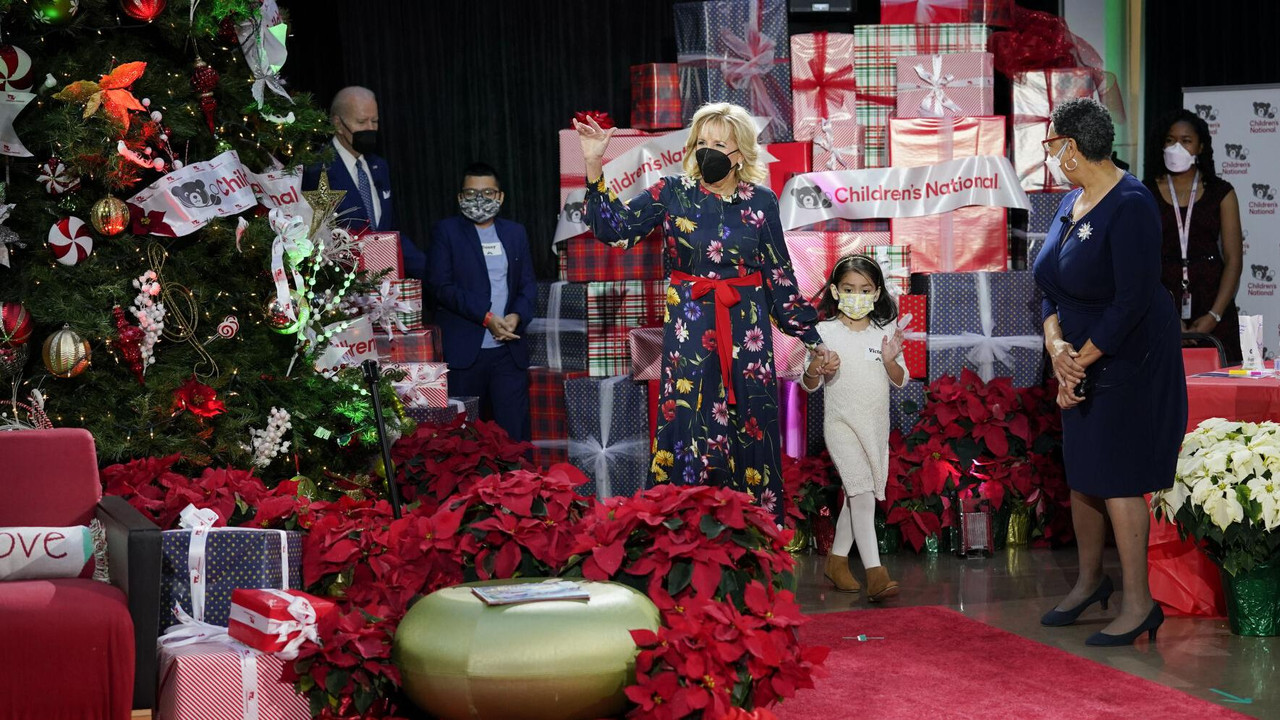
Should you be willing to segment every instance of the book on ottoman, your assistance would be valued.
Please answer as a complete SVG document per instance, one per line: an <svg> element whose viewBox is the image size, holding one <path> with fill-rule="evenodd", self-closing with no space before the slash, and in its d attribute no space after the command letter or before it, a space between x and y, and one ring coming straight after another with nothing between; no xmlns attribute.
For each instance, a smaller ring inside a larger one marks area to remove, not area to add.
<svg viewBox="0 0 1280 720"><path fill-rule="evenodd" d="M1048 138L1052 112L1061 102L1076 98L1099 98L1095 71L1089 68L1064 68L1030 71L1014 75L1012 86L1013 165L1023 188L1029 192L1042 191L1066 191L1071 189L1055 180L1045 164L1047 155L1042 143Z"/></svg>
<svg viewBox="0 0 1280 720"><path fill-rule="evenodd" d="M258 651L232 640L166 645L162 637L159 649L159 681L156 703L156 717L161 720L201 720L255 718L259 720L311 720L310 698L296 692L293 683L281 681L286 659Z"/></svg>
<svg viewBox="0 0 1280 720"><path fill-rule="evenodd" d="M582 495L593 495L602 500L615 496L630 496L648 487L652 454L647 424L648 414L648 383L634 381L626 375L617 377L567 379L564 388L569 438L569 460L591 478L591 482L577 488Z"/></svg>
<svg viewBox="0 0 1280 720"><path fill-rule="evenodd" d="M678 67L675 63L649 63L630 66L631 94L631 126L642 130L677 129L683 127Z"/></svg>
<svg viewBox="0 0 1280 720"><path fill-rule="evenodd" d="M1040 307L1042 297L1029 270L1008 272L946 273L913 276L913 288L928 296L928 380L932 382L945 375L959 377L963 369L968 368L987 381L997 377L1011 377L1015 387L1037 386L1043 381L1044 355Z"/></svg>
<svg viewBox="0 0 1280 720"><path fill-rule="evenodd" d="M162 566L160 584L160 631L177 622L172 610L176 604L194 618L215 625L225 626L228 622L232 591L241 588L301 589L302 532L259 529L217 527L200 534L199 529L180 529L164 531L161 535ZM192 575L199 577L193 588Z"/></svg>
<svg viewBox="0 0 1280 720"><path fill-rule="evenodd" d="M806 299L812 300L823 290L831 270L840 258L851 253L864 252L874 246L891 244L891 234L881 232L845 233L803 231L785 231L784 237L795 275L799 293Z"/></svg>
<svg viewBox="0 0 1280 720"><path fill-rule="evenodd" d="M565 402L565 382L570 379L587 378L587 372L557 372L544 367L530 367L529 372L531 441L535 448L531 458L535 466L545 468L557 463L569 462L568 445L569 438Z"/></svg>
<svg viewBox="0 0 1280 720"><path fill-rule="evenodd" d="M994 71L992 54L983 52L906 56L897 58L897 118L958 116L963 117L994 115Z"/></svg>
<svg viewBox="0 0 1280 720"><path fill-rule="evenodd" d="M589 374L594 377L609 377L629 374L631 370L630 343L629 333L633 328L662 326L664 317L667 281L622 281L618 282L593 282L587 284L587 357Z"/></svg>
<svg viewBox="0 0 1280 720"><path fill-rule="evenodd" d="M277 655L283 659L291 660L297 657L297 650L306 640L317 641L316 628L318 620L335 611L337 605L331 600L294 590L260 589L238 589L233 591L228 630L230 637L256 650Z"/></svg>
<svg viewBox="0 0 1280 720"><path fill-rule="evenodd" d="M817 32L795 34L790 37L793 110L793 134L796 141L813 141L822 121L855 120L856 82L854 76L854 35L846 33Z"/></svg>
<svg viewBox="0 0 1280 720"><path fill-rule="evenodd" d="M890 386L890 428L899 430L904 436L909 435L919 419L925 400L925 383L914 379L901 388Z"/></svg>
<svg viewBox="0 0 1280 720"><path fill-rule="evenodd" d="M744 107L754 116L767 118L771 121L760 134L759 142L767 143L791 140L792 103L790 49L788 34L788 10L786 0L707 0L674 4L674 15L682 101L682 126L688 126L696 110L707 102L730 102Z"/></svg>
<svg viewBox="0 0 1280 720"><path fill-rule="evenodd" d="M557 371L587 370L586 284L579 283L538 281L535 316L526 329L530 358L530 366L545 366Z"/></svg>

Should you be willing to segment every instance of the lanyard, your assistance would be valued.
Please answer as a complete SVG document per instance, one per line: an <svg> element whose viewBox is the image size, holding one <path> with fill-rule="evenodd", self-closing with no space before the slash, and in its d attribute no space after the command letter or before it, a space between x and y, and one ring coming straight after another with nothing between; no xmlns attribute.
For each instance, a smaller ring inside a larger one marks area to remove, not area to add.
<svg viewBox="0 0 1280 720"><path fill-rule="evenodd" d="M1182 279L1184 291L1189 285L1188 262L1188 249L1191 220L1199 182L1199 171L1194 176L1189 198L1185 220L1180 211L1180 203L1171 176L1166 175L1176 221L1180 244L1182 264Z"/></svg>

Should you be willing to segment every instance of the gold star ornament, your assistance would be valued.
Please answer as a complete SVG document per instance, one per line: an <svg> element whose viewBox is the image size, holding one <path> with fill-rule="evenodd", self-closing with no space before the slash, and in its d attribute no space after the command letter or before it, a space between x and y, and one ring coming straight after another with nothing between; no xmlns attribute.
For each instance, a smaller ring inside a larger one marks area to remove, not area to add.
<svg viewBox="0 0 1280 720"><path fill-rule="evenodd" d="M322 168L317 188L310 191L302 191L303 197L312 209L313 216L309 235L314 236L324 218L332 214L343 199L347 191L331 189L326 169Z"/></svg>

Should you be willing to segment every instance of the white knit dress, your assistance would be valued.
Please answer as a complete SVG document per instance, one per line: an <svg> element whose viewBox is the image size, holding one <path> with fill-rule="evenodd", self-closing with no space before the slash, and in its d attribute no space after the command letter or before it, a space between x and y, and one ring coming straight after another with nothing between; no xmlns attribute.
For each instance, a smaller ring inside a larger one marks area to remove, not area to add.
<svg viewBox="0 0 1280 720"><path fill-rule="evenodd" d="M819 323L816 327L826 347L836 352L840 359L840 367L835 376L825 383L824 408L824 432L829 453L840 475L846 495L873 492L876 499L883 500L887 481L890 425L889 408L891 379L883 366L880 356L882 337L892 337L895 329L893 322L880 329L873 323L864 331L852 331L837 318ZM904 358L900 353L895 361L906 370ZM910 379L908 370L903 377L904 384Z"/></svg>

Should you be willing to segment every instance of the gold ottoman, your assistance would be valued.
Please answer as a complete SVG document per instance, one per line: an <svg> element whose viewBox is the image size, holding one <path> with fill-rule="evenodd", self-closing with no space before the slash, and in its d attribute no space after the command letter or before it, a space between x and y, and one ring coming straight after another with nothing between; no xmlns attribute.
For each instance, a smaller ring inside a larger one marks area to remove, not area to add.
<svg viewBox="0 0 1280 720"><path fill-rule="evenodd" d="M627 704L623 689L633 682L636 651L630 629L659 629L659 611L645 595L627 586L605 582L581 582L591 599L545 601L489 607L471 593L470 587L542 582L540 578L469 583L439 590L416 602L399 625L394 639L393 658L402 675L405 693L421 708L443 720L587 720L619 714Z"/></svg>

